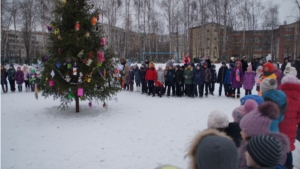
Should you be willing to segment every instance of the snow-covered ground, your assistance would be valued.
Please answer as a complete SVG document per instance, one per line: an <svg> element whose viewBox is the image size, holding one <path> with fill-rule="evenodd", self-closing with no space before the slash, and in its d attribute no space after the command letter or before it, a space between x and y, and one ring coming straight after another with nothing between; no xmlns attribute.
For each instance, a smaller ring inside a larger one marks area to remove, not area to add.
<svg viewBox="0 0 300 169"><path fill-rule="evenodd" d="M114 100L108 102L108 110L95 103L91 109L88 105L88 101L81 102L81 113L75 113L75 103L71 104L67 111L56 110L60 102L50 98L45 99L39 95L39 100L34 99L34 93L20 92L1 94L2 149L2 168L27 169L48 169L75 168L94 169L98 168L113 169L151 169L163 164L171 164L186 169L189 160L184 158L188 145L196 132L206 128L208 114L214 110L220 110L226 113L232 121L231 111L240 104L239 100L235 100L216 96L210 96L204 99L194 98L165 98L151 97L135 92L122 91L117 95L118 101ZM300 166L300 143L297 141L294 153L295 164Z"/></svg>

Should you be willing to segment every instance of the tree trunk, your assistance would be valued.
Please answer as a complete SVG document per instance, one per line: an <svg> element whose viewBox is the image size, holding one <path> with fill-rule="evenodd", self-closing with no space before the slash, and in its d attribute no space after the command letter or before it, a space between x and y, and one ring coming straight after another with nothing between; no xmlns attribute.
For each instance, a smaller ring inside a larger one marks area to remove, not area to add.
<svg viewBox="0 0 300 169"><path fill-rule="evenodd" d="M75 98L76 106L76 113L79 113L80 111L79 102L79 98L76 94Z"/></svg>

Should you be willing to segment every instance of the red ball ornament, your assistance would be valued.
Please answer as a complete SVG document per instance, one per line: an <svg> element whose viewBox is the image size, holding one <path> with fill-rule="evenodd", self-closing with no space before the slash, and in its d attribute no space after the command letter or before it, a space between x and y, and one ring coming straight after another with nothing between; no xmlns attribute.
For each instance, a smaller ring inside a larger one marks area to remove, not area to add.
<svg viewBox="0 0 300 169"><path fill-rule="evenodd" d="M80 27L80 24L78 20L75 25L75 31L79 31Z"/></svg>

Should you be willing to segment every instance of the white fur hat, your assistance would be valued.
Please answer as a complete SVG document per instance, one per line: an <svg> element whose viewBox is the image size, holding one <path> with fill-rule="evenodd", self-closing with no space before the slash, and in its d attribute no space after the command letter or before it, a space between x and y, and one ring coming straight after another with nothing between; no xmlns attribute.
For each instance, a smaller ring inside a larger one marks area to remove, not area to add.
<svg viewBox="0 0 300 169"><path fill-rule="evenodd" d="M283 85L284 84L300 84L300 79L299 81L297 77L290 74L288 74L284 76L281 81Z"/></svg>
<svg viewBox="0 0 300 169"><path fill-rule="evenodd" d="M285 76L286 74L290 74L296 77L297 75L297 71L294 66L293 68L291 65L291 63L287 63L286 67L284 71Z"/></svg>
<svg viewBox="0 0 300 169"><path fill-rule="evenodd" d="M227 115L223 112L217 110L213 110L215 111L212 111L209 115L207 123L208 128L216 129L220 128L224 128L228 127L229 123L229 120Z"/></svg>

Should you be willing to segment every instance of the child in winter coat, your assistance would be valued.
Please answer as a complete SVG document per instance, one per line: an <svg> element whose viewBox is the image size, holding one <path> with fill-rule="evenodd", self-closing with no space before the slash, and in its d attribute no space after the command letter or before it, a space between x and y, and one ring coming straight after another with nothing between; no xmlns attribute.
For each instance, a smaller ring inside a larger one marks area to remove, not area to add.
<svg viewBox="0 0 300 169"><path fill-rule="evenodd" d="M256 90L259 94L260 90L260 80L263 74L262 71L262 66L258 66L257 70L256 71L255 81L256 85Z"/></svg>
<svg viewBox="0 0 300 169"><path fill-rule="evenodd" d="M277 118L273 120L270 126L270 131L273 132L279 132L279 128L278 126L282 121L284 119L284 115L287 107L286 95L283 91L279 90L276 90L277 86L277 83L275 79L267 78L263 80L260 85L261 85L262 96L265 102L266 101L270 101L274 103L278 106L280 111L279 114L278 118Z"/></svg>
<svg viewBox="0 0 300 169"><path fill-rule="evenodd" d="M146 72L146 68L145 64L142 64L140 70L141 81L142 87L142 94L147 93L147 83L145 79Z"/></svg>
<svg viewBox="0 0 300 169"><path fill-rule="evenodd" d="M194 95L197 97L199 93L199 97L202 98L203 98L203 89L204 74L200 64L199 63L196 67L196 68L193 73L193 81ZM198 88L198 93L197 91Z"/></svg>
<svg viewBox="0 0 300 169"><path fill-rule="evenodd" d="M157 81L157 72L156 70L153 62L150 62L149 64L149 68L146 72L145 79L148 83L148 89L149 87L148 94L149 95L153 92L154 82L156 79Z"/></svg>
<svg viewBox="0 0 300 169"><path fill-rule="evenodd" d="M128 65L126 65L124 71L123 82L124 80L124 90L127 90L128 92L129 88L128 78L130 71L129 69L130 69Z"/></svg>
<svg viewBox="0 0 300 169"><path fill-rule="evenodd" d="M281 71L278 67L276 63L273 63L274 71L275 76L276 74L277 88L275 89L279 90L280 88L282 76L282 72Z"/></svg>
<svg viewBox="0 0 300 169"><path fill-rule="evenodd" d="M246 147L246 154L245 152L247 167L248 165L248 169L284 169L284 167L279 164L278 164L281 157L282 152L282 148L281 143L277 141L274 137L267 135L262 135L258 136L255 136L251 139Z"/></svg>
<svg viewBox="0 0 300 169"><path fill-rule="evenodd" d="M8 75L8 79L10 84L11 91L14 92L15 90L15 75L16 71L13 65L14 64L10 64L9 69L7 71Z"/></svg>
<svg viewBox="0 0 300 169"><path fill-rule="evenodd" d="M22 90L22 85L24 81L24 76L23 71L22 71L20 66L17 67L17 73L16 71L15 78L16 82L18 85L18 91L21 92Z"/></svg>
<svg viewBox="0 0 300 169"><path fill-rule="evenodd" d="M265 63L263 66L263 75L260 79L259 83L260 83L266 78L271 78L276 80L276 75L274 73L274 69L273 64L272 64L268 62L269 63ZM261 96L262 96L262 92L261 89L258 95Z"/></svg>
<svg viewBox="0 0 300 169"><path fill-rule="evenodd" d="M209 65L205 62L203 65L203 70L204 78L203 82L204 80L205 95L207 98L208 96L208 92L211 80L211 72L209 68L207 66Z"/></svg>
<svg viewBox="0 0 300 169"><path fill-rule="evenodd" d="M226 135L226 134L214 129L206 129L196 135L191 144L189 148L187 156L189 157L190 161L189 169L236 169L238 166L238 154L237 149L234 143L231 138Z"/></svg>
<svg viewBox="0 0 300 169"><path fill-rule="evenodd" d="M133 67L131 66L129 70L128 75L126 81L127 79L127 85L129 85L130 91L131 92L133 92L134 78Z"/></svg>
<svg viewBox="0 0 300 169"><path fill-rule="evenodd" d="M234 63L230 63L229 69L226 71L225 79L224 80L225 96L230 97L231 99L232 95L232 91L230 79L232 70L234 67Z"/></svg>
<svg viewBox="0 0 300 169"><path fill-rule="evenodd" d="M232 138L237 148L240 146L241 142L241 136L240 134L241 130L238 123L232 122L229 123L229 121L227 115L223 112L216 110L214 111L212 111L209 115L207 123L208 128L212 129L216 129L222 132L226 133L226 135Z"/></svg>
<svg viewBox="0 0 300 169"><path fill-rule="evenodd" d="M139 69L137 65L135 64L133 67L133 75L135 80L136 86L136 91L139 92L140 92L140 89L141 85L140 87L141 83L141 74Z"/></svg>
<svg viewBox="0 0 300 169"><path fill-rule="evenodd" d="M224 85L224 90L225 90L225 86L224 82L227 70L228 70L228 66L227 68L226 63L225 61L222 61L222 65L219 70L218 73L217 83L219 83L219 95L220 97L222 92L222 88ZM226 96L226 92L225 91L225 96Z"/></svg>
<svg viewBox="0 0 300 169"><path fill-rule="evenodd" d="M193 80L192 82L193 78L193 69L190 63L189 63L187 67L184 71L184 72L183 76L185 80L184 79L185 88L186 92L185 90L186 96L191 97L192 97L192 88Z"/></svg>
<svg viewBox="0 0 300 169"><path fill-rule="evenodd" d="M235 92L237 89L237 98L240 98L240 88L242 87L243 81L243 75L244 77L243 71L241 66L242 66L241 62L240 61L236 61L235 63L235 67L232 70L230 78L230 81L232 89L232 98L235 98Z"/></svg>
<svg viewBox="0 0 300 169"><path fill-rule="evenodd" d="M151 97L155 97L156 92L158 91L159 98L160 97L162 97L163 92L163 88L164 88L162 83L158 80L157 79L154 83L153 94L152 92L153 96Z"/></svg>
<svg viewBox="0 0 300 169"><path fill-rule="evenodd" d="M287 109L285 112L285 116L283 120L279 125L279 129L281 133L285 134L289 138L290 144L290 151L288 154L288 158L286 161L285 167L288 169L292 169L293 167L292 153L295 149L295 145L294 145L297 133L297 126L299 122L300 124L300 97L299 99L300 93L300 83L296 76L290 75L285 75L282 79L281 87L280 87L282 91L286 94L288 106L287 105Z"/></svg>
<svg viewBox="0 0 300 169"><path fill-rule="evenodd" d="M165 71L161 69L163 68L160 66L159 65L157 72L157 80L158 80L163 84L165 84L165 77L167 73L167 71L165 75ZM167 67L169 67L168 65Z"/></svg>
<svg viewBox="0 0 300 169"><path fill-rule="evenodd" d="M23 68L24 79L25 85L25 90L27 91L31 90L28 88L30 88L29 83L29 75L28 68L29 67L25 66Z"/></svg>
<svg viewBox="0 0 300 169"><path fill-rule="evenodd" d="M209 88L211 96L212 95L214 95L215 83L217 82L217 78L216 67L213 63L211 66L211 77L210 88Z"/></svg>
<svg viewBox="0 0 300 169"><path fill-rule="evenodd" d="M252 93L253 86L255 85L255 74L252 70L252 65L249 65L246 72L245 71L243 82L243 87L245 90L245 95L251 95Z"/></svg>
<svg viewBox="0 0 300 169"><path fill-rule="evenodd" d="M169 98L170 94L170 90L172 87L172 96L175 96L175 70L174 70L172 65L169 65L169 70L168 70L166 75L165 78L166 85L167 89L167 95Z"/></svg>
<svg viewBox="0 0 300 169"><path fill-rule="evenodd" d="M285 135L278 133L271 133L270 130L270 125L272 121L272 119L274 119L278 118L279 113L279 109L277 105L276 104L272 102L267 101L259 105L260 106L247 114L241 119L240 123L241 133L243 140L242 146L239 149L239 169L246 169L247 167L246 156L245 154L247 150L247 146L249 142L253 137L261 135L270 135L274 137L277 141L281 143L281 147L282 147L280 159L279 164L283 165L284 161L286 158L286 154L289 150L288 143L288 141Z"/></svg>
<svg viewBox="0 0 300 169"><path fill-rule="evenodd" d="M2 64L1 66L1 81L2 89L4 93L7 93L8 88L7 85L7 80L6 80L8 75L6 69Z"/></svg>
<svg viewBox="0 0 300 169"><path fill-rule="evenodd" d="M182 87L181 89L183 78L183 72L180 68L180 65L177 65L175 68L175 79L176 91L176 95L177 97L181 97L182 95Z"/></svg>

